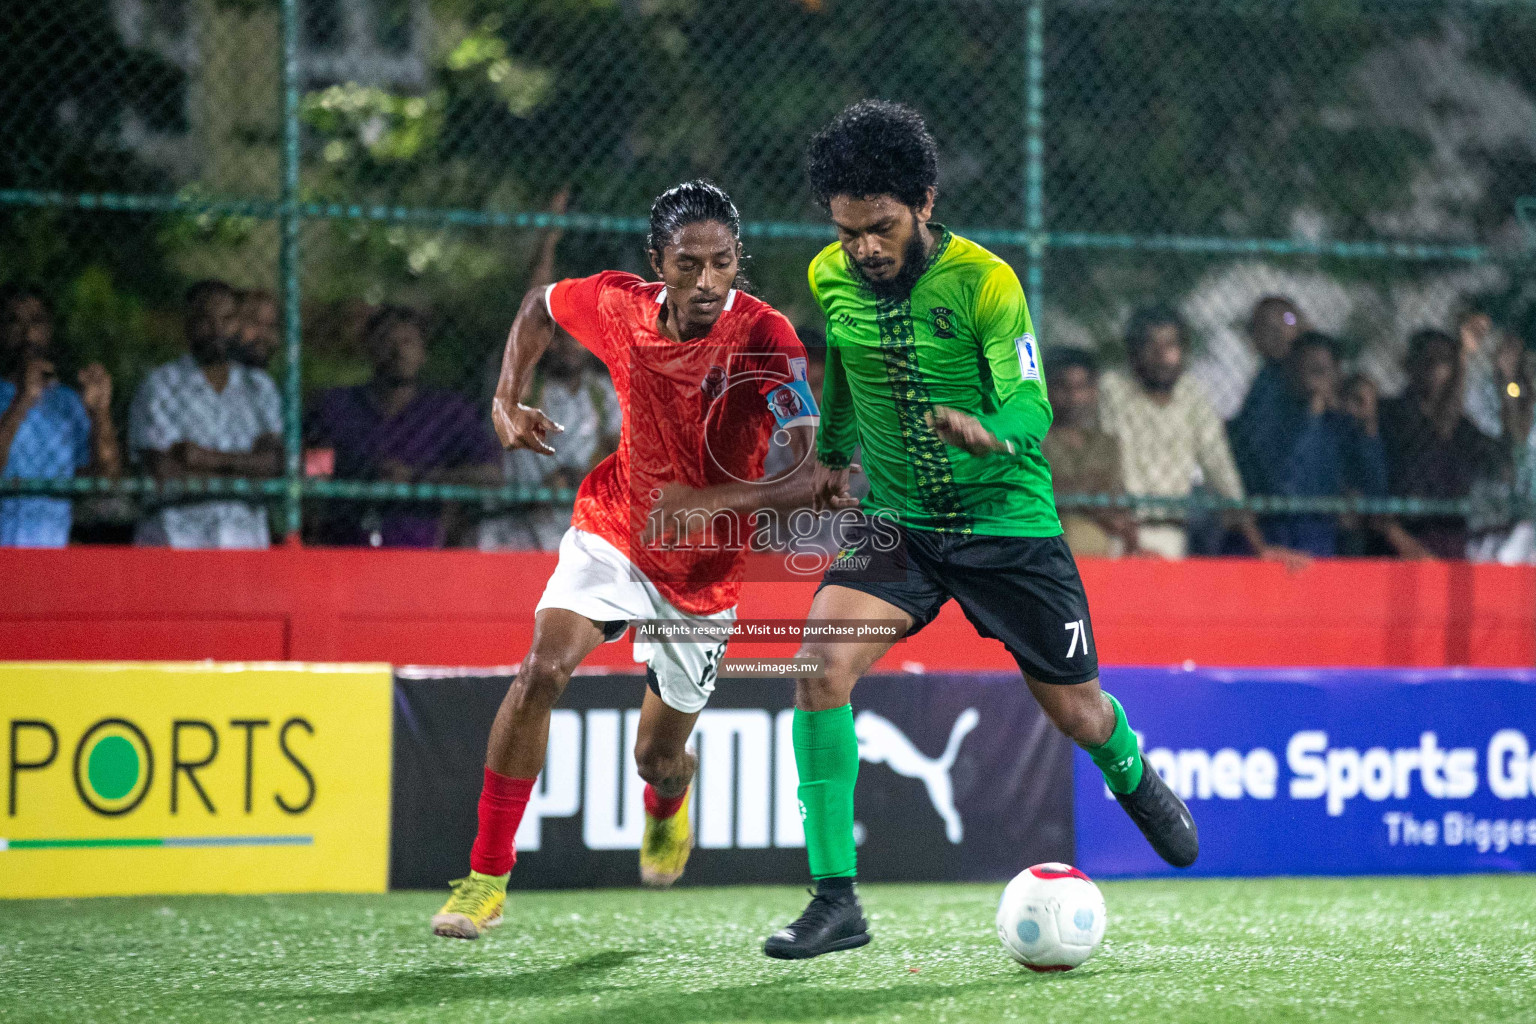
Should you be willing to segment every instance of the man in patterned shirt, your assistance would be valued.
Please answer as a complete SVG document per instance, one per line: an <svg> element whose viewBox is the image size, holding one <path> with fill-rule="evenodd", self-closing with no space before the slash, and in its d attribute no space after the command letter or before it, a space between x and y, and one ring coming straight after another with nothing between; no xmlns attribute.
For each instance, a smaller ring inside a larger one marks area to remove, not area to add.
<svg viewBox="0 0 1536 1024"><path fill-rule="evenodd" d="M1185 499L1200 481L1219 497L1240 501L1245 494L1223 424L1208 401L1200 384L1185 371L1187 329L1179 315L1165 307L1149 307L1133 314L1125 336L1132 374L1106 373L1101 382L1101 418L1105 430L1120 440L1126 491L1133 495ZM1189 547L1183 512L1173 506L1143 512L1138 530L1139 548L1172 559L1184 558ZM1295 572L1310 561L1303 553L1267 543L1252 513L1235 512L1225 518L1259 557L1279 561Z"/></svg>
<svg viewBox="0 0 1536 1024"><path fill-rule="evenodd" d="M275 383L265 371L246 366L232 359L232 350L241 332L237 292L224 282L208 280L192 284L185 296L188 355L152 369L136 393L129 414L129 447L153 475L162 479L193 477L272 477L282 472L281 403ZM137 526L136 543L184 548L266 548L270 542L267 509L261 504L234 499L169 504L160 508Z"/></svg>
<svg viewBox="0 0 1536 1024"><path fill-rule="evenodd" d="M1003 641L1048 717L1090 754L1121 803L1160 855L1178 867L1192 863L1199 849L1194 824L1182 802L1143 762L1121 705L1102 692L1086 597L1055 510L1049 468L1039 446L1051 420L1036 339L1018 278L1003 260L931 220L937 193L937 147L918 112L898 104L867 100L846 109L810 143L811 188L836 225L839 239L812 260L810 287L826 318L828 350L817 474L835 485L845 481L856 442L872 489L862 505L868 519L827 572L809 613L810 620L900 621L907 636L926 626L953 597L982 636ZM853 793L860 758L849 697L859 677L896 642L883 637L855 643L807 642L800 653L819 658L825 675L797 681L793 737L808 855L817 890L804 915L765 942L767 956L794 960L864 945L870 937L854 887Z"/></svg>

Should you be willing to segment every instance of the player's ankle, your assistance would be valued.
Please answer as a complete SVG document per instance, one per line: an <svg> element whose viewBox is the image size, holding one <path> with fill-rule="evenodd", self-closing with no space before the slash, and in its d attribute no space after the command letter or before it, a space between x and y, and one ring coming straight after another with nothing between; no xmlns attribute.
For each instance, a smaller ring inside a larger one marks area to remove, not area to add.
<svg viewBox="0 0 1536 1024"><path fill-rule="evenodd" d="M855 876L850 875L817 879L815 893L819 896L826 896L839 897L852 895L855 891Z"/></svg>
<svg viewBox="0 0 1536 1024"><path fill-rule="evenodd" d="M688 794L688 787L684 787L680 793L673 797L663 796L652 784L646 784L644 791L643 800L646 813L652 818L658 820L666 820L676 815L682 806Z"/></svg>

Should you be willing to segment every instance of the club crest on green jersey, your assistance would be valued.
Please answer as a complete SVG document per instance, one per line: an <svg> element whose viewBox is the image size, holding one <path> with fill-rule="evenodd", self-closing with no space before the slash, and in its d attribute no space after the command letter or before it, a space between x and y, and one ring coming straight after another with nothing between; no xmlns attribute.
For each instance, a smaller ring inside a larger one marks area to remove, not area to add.
<svg viewBox="0 0 1536 1024"><path fill-rule="evenodd" d="M953 310L943 306L938 306L930 308L930 313L933 319L934 333L937 338L944 339L952 339L956 336L954 322L955 314Z"/></svg>

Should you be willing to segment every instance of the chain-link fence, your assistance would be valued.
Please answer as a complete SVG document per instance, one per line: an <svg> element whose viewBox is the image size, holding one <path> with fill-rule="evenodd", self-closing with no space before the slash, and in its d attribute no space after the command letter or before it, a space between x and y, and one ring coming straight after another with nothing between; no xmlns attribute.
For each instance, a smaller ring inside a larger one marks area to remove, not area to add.
<svg viewBox="0 0 1536 1024"><path fill-rule="evenodd" d="M1504 546L1531 499L1530 376L1521 339L1536 339L1536 4L1528 2L929 0L9 0L0 94L0 277L37 290L54 330L49 378L76 386L81 369L100 362L112 379L110 401L79 381L83 412L59 403L53 447L18 429L0 494L73 496L76 538L157 539L187 507L224 505L196 522L205 542L231 542L265 513L272 533L360 543L547 543L583 457L550 470L502 460L489 431L488 400L506 328L530 282L613 267L645 272L640 247L649 200L674 182L704 174L728 188L743 212L754 289L810 333L818 327L803 271L832 233L804 183L803 144L845 104L868 95L903 100L924 111L942 148L940 219L1007 258L1021 272L1059 394L1052 461L1080 543L1218 552L1247 509L1269 542L1309 547L1316 526L1340 552L1443 553L1468 543ZM252 373L197 405L169 369L197 340L183 291L204 278L229 282L248 361L272 373L271 390ZM587 423L581 456L598 455L617 427L603 383L576 359L548 385ZM1166 395L1127 350L1172 325L1184 350L1184 374ZM1283 296L1261 310L1328 333L1333 344L1269 349L1256 303ZM4 316L14 395L25 398L23 301L13 291ZM203 417L180 430L149 415L156 389ZM1454 349L1447 384L1437 342L1409 338L1425 327L1447 332ZM100 448L103 431L119 435L121 476ZM419 372L420 388L357 389Z"/></svg>

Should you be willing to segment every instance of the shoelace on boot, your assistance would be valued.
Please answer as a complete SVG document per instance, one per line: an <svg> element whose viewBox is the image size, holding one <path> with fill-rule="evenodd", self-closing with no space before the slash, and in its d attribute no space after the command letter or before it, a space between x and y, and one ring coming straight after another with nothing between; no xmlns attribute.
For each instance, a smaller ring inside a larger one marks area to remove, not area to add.
<svg viewBox="0 0 1536 1024"><path fill-rule="evenodd" d="M787 930L799 935L818 929L834 916L840 905L848 897L818 893L813 890L807 890L812 897L812 901L800 917L788 926Z"/></svg>
<svg viewBox="0 0 1536 1024"><path fill-rule="evenodd" d="M496 895L497 889L491 882L472 876L450 881L450 886L453 891L453 904L456 913L460 907L466 907L471 910L478 909L485 900Z"/></svg>

